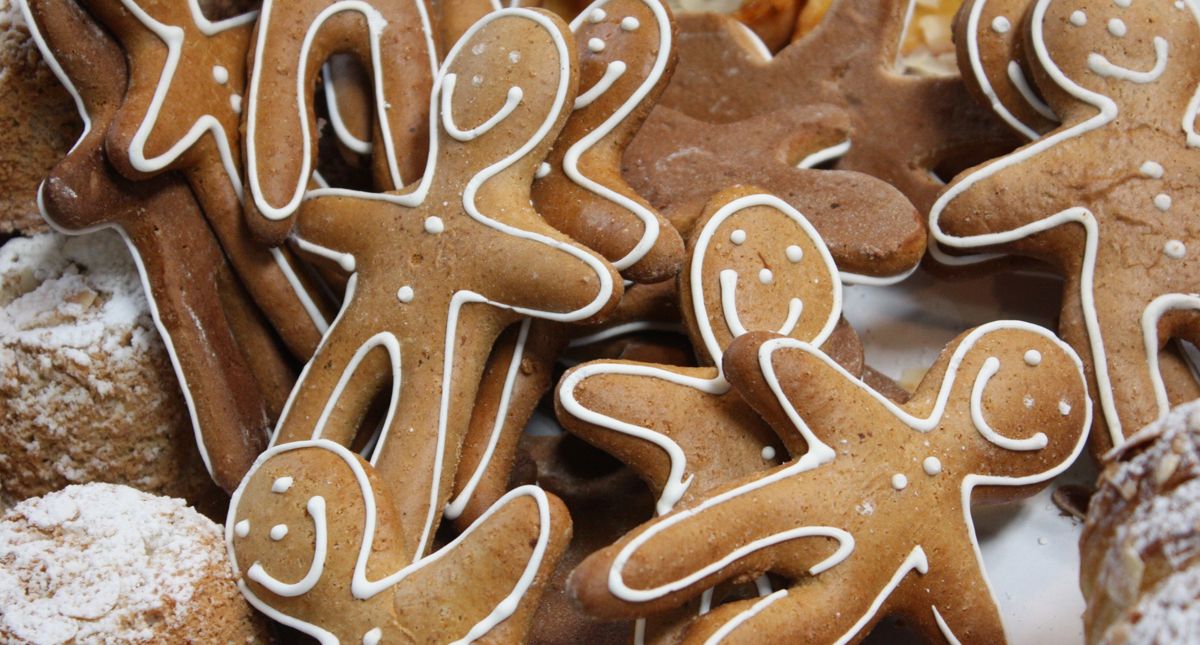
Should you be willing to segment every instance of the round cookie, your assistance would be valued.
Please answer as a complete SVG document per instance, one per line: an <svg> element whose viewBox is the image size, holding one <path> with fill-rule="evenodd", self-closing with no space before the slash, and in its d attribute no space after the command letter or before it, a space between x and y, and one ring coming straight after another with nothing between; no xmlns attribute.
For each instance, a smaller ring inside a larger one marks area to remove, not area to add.
<svg viewBox="0 0 1200 645"><path fill-rule="evenodd" d="M17 504L0 519L0 640L7 642L65 643L94 642L269 642L267 625L240 596L222 543L220 526L187 507L182 500L155 497L121 485L91 484L71 487Z"/></svg>
<svg viewBox="0 0 1200 645"><path fill-rule="evenodd" d="M127 484L153 493L181 497L210 507L219 495L211 484L196 448L188 413L169 359L153 323L137 272L119 236L106 232L78 238L47 234L10 240L0 252L0 505L39 495L70 484L103 481Z"/></svg>

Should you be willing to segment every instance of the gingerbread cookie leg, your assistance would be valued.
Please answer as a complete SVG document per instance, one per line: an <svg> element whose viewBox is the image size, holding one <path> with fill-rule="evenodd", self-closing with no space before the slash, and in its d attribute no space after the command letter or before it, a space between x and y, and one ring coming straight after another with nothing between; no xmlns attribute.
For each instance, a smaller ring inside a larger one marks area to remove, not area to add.
<svg viewBox="0 0 1200 645"><path fill-rule="evenodd" d="M569 540L570 522L561 502L533 486L520 487L503 498L463 535L431 556L410 561L387 485L363 459L335 442L320 440L284 444L264 453L233 496L226 526L226 538L243 592L255 606L277 621L317 638L322 642L373 642L409 638L422 642L472 641L486 635L497 642L516 643L522 639L546 578ZM430 592L444 595L445 602L428 603Z"/></svg>

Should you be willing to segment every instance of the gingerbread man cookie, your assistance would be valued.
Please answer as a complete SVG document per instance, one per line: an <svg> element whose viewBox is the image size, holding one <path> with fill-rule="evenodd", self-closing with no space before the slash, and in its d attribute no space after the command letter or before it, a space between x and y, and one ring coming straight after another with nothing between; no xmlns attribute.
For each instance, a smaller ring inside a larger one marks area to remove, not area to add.
<svg viewBox="0 0 1200 645"><path fill-rule="evenodd" d="M838 169L855 170L878 177L898 188L925 214L943 186L932 172L946 165L962 166L961 161L986 159L990 153L1012 149L1013 137L987 110L975 105L960 78L901 75L896 64L910 0L835 0L818 27L773 56L751 31L727 16L697 14L679 18L679 65L660 103L704 122L729 123L799 106L831 104L847 109L851 120L851 136L830 152Z"/></svg>
<svg viewBox="0 0 1200 645"><path fill-rule="evenodd" d="M297 234L306 245L337 255L353 274L344 307L317 353L304 370L275 436L275 444L325 437L348 444L376 393L389 392L387 414L369 460L394 489L408 550L422 556L432 545L433 533L449 496L464 434L486 360L498 335L509 325L528 315L564 323L602 317L618 303L623 286L611 266L546 224L530 205L529 190L537 167L566 118L576 90L573 44L563 21L539 10L513 9L488 14L453 47L435 81L430 110L435 116L428 164L420 182L407 191L376 194L342 190L311 191L299 215Z"/></svg>
<svg viewBox="0 0 1200 645"><path fill-rule="evenodd" d="M1011 128L1029 140L1035 140L1058 125L1058 118L1037 92L1029 80L1024 53L1024 18L1031 0L967 0L956 15L954 29L959 68L967 86L983 104L988 105Z"/></svg>
<svg viewBox="0 0 1200 645"><path fill-rule="evenodd" d="M1014 153L968 171L955 180L930 212L930 230L937 243L958 251L1002 251L1047 260L1067 277L1059 332L1084 357L1107 432L1094 433L1099 451L1121 444L1125 436L1167 412L1171 401L1159 367L1159 352L1170 338L1200 340L1200 299L1194 294L1199 271L1197 226L1186 216L1197 195L1195 149L1200 143L1194 124L1198 103L1193 94L1200 79L1200 10L1195 2L1135 2L1039 0L1030 8L1028 49L1035 82L1063 125Z"/></svg>
<svg viewBox="0 0 1200 645"><path fill-rule="evenodd" d="M361 456L332 441L322 439L279 445L263 454L233 496L226 524L226 539L242 592L255 607L276 621L316 638L322 645L405 641L469 643L484 637L496 643L523 643L544 585L570 538L570 519L562 502L535 486L521 486L504 496L460 536L428 557L408 551L400 515L392 503L391 487Z"/></svg>
<svg viewBox="0 0 1200 645"><path fill-rule="evenodd" d="M373 0L369 2L341 2L333 0L300 0L277 4L275 0L264 0L251 55L245 117L246 182L251 199L246 202L251 227L265 239L281 243L292 227L292 216L300 207L311 180L317 155L317 128L314 102L318 76L327 60L339 54L353 57L369 73L370 89L346 84L342 92L349 100L371 99L375 120L370 133L358 131L364 124L352 122L350 129L338 118L333 121L341 139L359 152L373 152L376 186L394 191L415 180L423 168L429 136L428 96L437 65L437 43L424 0ZM332 113L338 113L339 101L335 92L330 103ZM334 79L326 78L326 88L334 87Z"/></svg>
<svg viewBox="0 0 1200 645"><path fill-rule="evenodd" d="M212 477L227 490L233 489L264 446L271 419L276 416L292 384L292 371L256 308L233 275L190 190L180 177L170 174L142 182L130 182L117 173L104 153L105 133L120 107L126 85L126 66L121 50L73 0L29 0L22 5L30 31L49 66L72 95L88 128L68 156L52 169L38 193L46 220L62 232L79 233L110 227L120 230L137 262L154 318L170 356L191 415L199 451Z"/></svg>
<svg viewBox="0 0 1200 645"><path fill-rule="evenodd" d="M106 148L111 162L121 174L132 180L141 180L172 170L180 170L187 179L233 267L291 351L300 358L310 356L326 326L331 307L324 301L302 266L287 248L266 248L254 242L242 213L240 138L239 126L244 82L245 57L256 14L252 12L213 23L205 17L196 0L181 2L169 0L81 0L80 4L121 42L129 62L129 84L121 106L107 132Z"/></svg>
<svg viewBox="0 0 1200 645"><path fill-rule="evenodd" d="M651 283L672 278L678 271L683 257L683 241L672 225L629 186L621 175L621 156L669 81L674 64L673 43L674 24L669 10L661 0L596 0L571 23L580 57L580 90L571 115L544 165L540 167L533 192L535 204L551 224L610 260L625 277L636 282Z"/></svg>
<svg viewBox="0 0 1200 645"><path fill-rule="evenodd" d="M730 387L720 367L723 353L733 339L752 330L774 330L821 345L832 337L852 370L862 371L862 351L852 330L833 336L841 318L841 283L831 256L810 222L780 199L751 188L733 188L719 194L708 207L700 227L691 240L690 269L681 275L680 300L688 331L706 366L692 368L614 361L592 361L570 369L559 384L556 406L560 422L571 432L617 457L644 478L658 496L657 511L662 514L718 484L777 464L783 449L766 426Z"/></svg>
<svg viewBox="0 0 1200 645"><path fill-rule="evenodd" d="M972 501L1002 501L1027 495L1068 467L1083 448L1092 411L1082 366L1074 352L1045 329L1019 322L996 322L968 331L945 350L908 403L899 406L877 393L809 343L760 332L738 337L725 354L725 373L738 392L765 417L796 457L784 466L722 486L695 504L646 524L584 562L572 575L571 590L584 607L596 615L615 616L668 609L724 580L743 579L769 571L799 583L759 599L725 604L695 621L685 643L752 642L763 632L785 642L858 642L885 615L902 614L925 635L953 642L1004 642L1004 629L981 562L970 513Z"/></svg>

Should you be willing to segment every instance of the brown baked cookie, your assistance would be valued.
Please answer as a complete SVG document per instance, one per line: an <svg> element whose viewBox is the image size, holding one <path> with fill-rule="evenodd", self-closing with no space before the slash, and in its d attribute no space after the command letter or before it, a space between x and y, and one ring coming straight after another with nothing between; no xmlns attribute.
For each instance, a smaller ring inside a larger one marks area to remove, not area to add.
<svg viewBox="0 0 1200 645"><path fill-rule="evenodd" d="M955 642L1004 642L1004 629L981 564L970 513L971 501L996 502L1026 496L1067 468L1084 447L1091 412L1082 365L1072 350L1046 330L1021 322L996 322L968 331L945 350L910 401L899 406L875 392L810 344L761 331L737 338L725 354L725 373L738 392L767 419L795 458L784 466L721 486L686 508L654 520L586 560L573 574L570 588L585 609L597 615L613 617L660 611L681 603L724 580L745 579L769 571L795 583L765 597L722 605L694 622L684 642L757 642L764 632L783 642L857 642L884 616L901 615L927 637Z"/></svg>
<svg viewBox="0 0 1200 645"><path fill-rule="evenodd" d="M1032 4L1031 0L966 0L956 16L954 27L958 65L965 83L981 104L988 106L1012 129L1027 139L1035 140L1058 125L1058 118L1041 97L1029 79L1023 39L1026 12Z"/></svg>
<svg viewBox="0 0 1200 645"><path fill-rule="evenodd" d="M392 191L416 180L423 169L429 138L428 98L437 64L437 41L424 0L375 0L350 4L333 0L291 0L277 5L276 0L265 0L257 26L249 61L246 109L244 117L247 194L246 208L251 228L264 239L280 244L293 226L293 215L300 207L316 164L318 131L314 106L318 75L326 61L339 54L352 55L367 73L372 86L366 89L355 83L340 84L332 102L334 111L340 109L339 93L349 102L372 102L374 119L369 131L353 130L347 132L365 144L369 140L373 154L376 187ZM355 113L351 106L346 106L346 114ZM351 124L356 130L367 124Z"/></svg>
<svg viewBox="0 0 1200 645"><path fill-rule="evenodd" d="M706 123L661 105L654 110L624 157L624 171L632 186L686 235L690 234L704 206L719 188L739 184L754 185L783 199L810 220L823 237L840 269L848 273L898 280L908 275L924 255L926 232L920 216L899 191L880 180L855 172L810 170L827 158L828 148L844 138L850 127L844 113L830 106L807 106L787 108L731 123Z"/></svg>
<svg viewBox="0 0 1200 645"><path fill-rule="evenodd" d="M437 118L428 166L419 184L405 191L378 194L341 190L311 191L299 215L297 235L309 246L341 258L346 269L355 271L342 312L302 376L276 433L275 444L324 437L349 445L376 393L389 392L389 409L370 461L394 489L408 551L423 555L432 545L432 533L449 498L463 440L486 360L502 330L525 316L563 322L601 318L619 301L623 286L611 266L546 224L529 203L529 185L567 115L576 89L573 43L563 21L541 10L512 9L488 14L452 49L437 78L430 104Z"/></svg>
<svg viewBox="0 0 1200 645"><path fill-rule="evenodd" d="M392 485L361 456L332 441L322 439L278 445L263 454L232 498L225 535L244 596L268 617L325 642L470 642L485 636L492 643L523 643L546 580L570 538L570 519L562 502L535 486L521 486L503 497L463 534L430 556L411 552L401 517L393 503Z"/></svg>
<svg viewBox="0 0 1200 645"><path fill-rule="evenodd" d="M0 235L15 233L30 234L45 231L48 227L41 217L36 202L36 193L43 177L67 152L78 137L81 124L71 97L62 87L47 64L43 61L22 14L20 0L0 0L0 105L4 106L0 114Z"/></svg>
<svg viewBox="0 0 1200 645"><path fill-rule="evenodd" d="M280 405L291 384L291 369L257 310L234 277L187 184L172 173L141 182L129 182L114 170L104 152L104 135L120 107L126 84L123 52L73 0L29 0L24 4L30 29L42 52L65 86L75 94L90 126L69 156L52 169L40 192L47 220L64 231L82 232L110 226L120 230L134 253L156 323L166 345L189 407L202 457L216 482L231 491L264 445L275 405Z"/></svg>
<svg viewBox="0 0 1200 645"><path fill-rule="evenodd" d="M565 325L528 318L510 326L497 340L486 363L464 439L452 497L443 514L463 531L508 490L510 477L517 454L518 442L539 402L551 385L555 360L567 342Z"/></svg>
<svg viewBox="0 0 1200 645"><path fill-rule="evenodd" d="M729 123L801 106L831 104L844 108L850 116L851 136L830 154L839 169L859 171L883 179L903 192L922 213L927 212L943 185L932 173L946 166L965 167L964 161L981 160L993 153L1010 149L1016 141L988 110L976 105L960 79L951 77L934 78L899 74L897 59L909 1L905 0L836 0L817 28L773 56L754 34L728 16L692 15L679 18L679 65L660 103L704 122Z"/></svg>
<svg viewBox="0 0 1200 645"><path fill-rule="evenodd" d="M596 0L570 23L580 55L580 89L571 116L538 174L533 191L534 203L550 224L607 258L630 281L646 283L660 282L675 277L683 258L683 240L671 224L629 186L621 175L621 156L669 81L675 61L673 45L674 24L669 10L661 0Z"/></svg>
<svg viewBox="0 0 1200 645"><path fill-rule="evenodd" d="M1076 2L1040 0L1032 6L1026 43L1036 84L1064 123L1040 140L958 176L930 213L930 229L937 243L958 252L998 251L1046 260L1066 278L1059 333L1084 357L1098 405L1102 431L1093 434L1098 454L1122 442L1127 434L1166 413L1172 403L1159 366L1159 352L1170 339L1200 340L1200 301L1194 293L1200 269L1200 236L1188 215L1197 198L1199 169L1193 149L1200 141L1193 124L1196 108L1193 96L1200 72L1200 23L1193 3L1139 2L1127 7L1107 0Z"/></svg>
<svg viewBox="0 0 1200 645"><path fill-rule="evenodd" d="M216 22L208 21L196 3L165 0L80 0L80 5L113 34L124 50L129 64L129 85L107 131L106 148L110 162L126 179L143 180L171 170L179 170L187 180L234 269L290 350L301 359L310 356L328 322L332 307L325 303L288 248L265 248L254 241L242 213L240 130L246 52L256 14L249 13ZM85 72L98 77L110 74L110 70L94 67Z"/></svg>
<svg viewBox="0 0 1200 645"><path fill-rule="evenodd" d="M630 341L636 339L658 341L675 340L674 347L687 350L684 364L694 364L694 352L685 335L679 305L678 285L676 280L667 280L660 283L627 285L621 301L616 309L602 323L573 325L569 327L570 341L559 362L572 365L588 360L621 357Z"/></svg>

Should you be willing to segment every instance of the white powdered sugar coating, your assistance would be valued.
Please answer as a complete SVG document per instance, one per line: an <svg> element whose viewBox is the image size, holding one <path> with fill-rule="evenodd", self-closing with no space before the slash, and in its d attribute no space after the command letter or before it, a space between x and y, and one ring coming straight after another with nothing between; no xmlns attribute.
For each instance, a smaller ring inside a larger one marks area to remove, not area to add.
<svg viewBox="0 0 1200 645"><path fill-rule="evenodd" d="M1144 595L1134 611L1141 618L1122 630L1120 635L1110 633L1109 636L1117 637L1128 643L1192 643L1200 633L1200 580L1200 568L1192 568L1169 577L1154 590Z"/></svg>
<svg viewBox="0 0 1200 645"><path fill-rule="evenodd" d="M0 641L20 640L36 643L87 642L130 642L159 640L187 622L195 604L206 605L208 600L195 596L198 587L224 575L228 586L234 587L224 553L221 527L186 506L182 500L152 496L121 485L91 484L72 487L15 505L0 521Z"/></svg>

